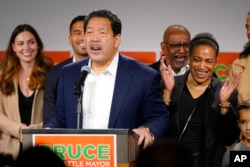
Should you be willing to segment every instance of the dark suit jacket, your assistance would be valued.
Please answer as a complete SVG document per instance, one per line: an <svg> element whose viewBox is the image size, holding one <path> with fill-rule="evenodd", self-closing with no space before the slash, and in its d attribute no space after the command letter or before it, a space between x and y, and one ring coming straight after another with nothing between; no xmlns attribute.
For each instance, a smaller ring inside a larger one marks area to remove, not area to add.
<svg viewBox="0 0 250 167"><path fill-rule="evenodd" d="M47 124L53 113L55 109L55 107L57 96L57 91L56 91L58 83L59 77L61 71L63 66L65 65L73 62L73 57L70 58L54 66L47 72L46 76L45 85L44 94L43 117L43 124Z"/></svg>
<svg viewBox="0 0 250 167"><path fill-rule="evenodd" d="M159 72L160 72L160 60L158 60L158 61L149 65L149 67L153 68L154 69Z"/></svg>
<svg viewBox="0 0 250 167"><path fill-rule="evenodd" d="M222 81L218 80L217 78L213 77L211 85L209 89L208 88L208 93L206 97L206 103L200 112L203 112L205 117L204 128L205 126L205 143L203 144L205 151L204 161L207 165L203 167L221 167L222 158L225 151L225 146L229 146L235 142L239 136L239 130L237 124L237 117L234 110L237 106L237 91L233 92L229 100L232 106L229 110L227 114L223 116L220 113L219 102L220 104L219 97L219 91L223 84ZM175 85L174 89L172 93L172 100L169 106L169 109L173 126L172 127L172 134L178 138L181 133L179 117L180 113L180 109L185 106L180 106L182 95L182 93L185 86L189 71L188 71L183 75L175 77Z"/></svg>
<svg viewBox="0 0 250 167"><path fill-rule="evenodd" d="M160 77L159 73L145 65L127 57L119 55L119 59L118 64L115 84L108 128L132 129L143 125L148 126L156 138L164 136L168 130L169 124L169 113L165 104L163 101L160 84ZM59 79L58 96L55 113L50 121L45 127L56 128L76 128L77 120L76 108L77 104L77 98L73 91L74 90L74 86L80 75L81 67L88 64L89 59L88 59L64 66L63 70Z"/></svg>

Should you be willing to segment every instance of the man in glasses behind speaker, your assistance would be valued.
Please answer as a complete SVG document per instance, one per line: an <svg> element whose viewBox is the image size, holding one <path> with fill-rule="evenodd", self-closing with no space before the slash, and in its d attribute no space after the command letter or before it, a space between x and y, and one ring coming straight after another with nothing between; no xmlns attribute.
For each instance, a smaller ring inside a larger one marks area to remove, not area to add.
<svg viewBox="0 0 250 167"><path fill-rule="evenodd" d="M170 25L165 31L163 37L163 42L161 42L161 49L162 54L161 58L165 59L165 69L170 64L172 68L172 74L175 76L179 75L183 75L189 68L188 62L189 44L191 37L189 30L185 27L181 25L175 24L174 25ZM160 60L148 66L150 66L151 67L158 71L159 71L160 67Z"/></svg>

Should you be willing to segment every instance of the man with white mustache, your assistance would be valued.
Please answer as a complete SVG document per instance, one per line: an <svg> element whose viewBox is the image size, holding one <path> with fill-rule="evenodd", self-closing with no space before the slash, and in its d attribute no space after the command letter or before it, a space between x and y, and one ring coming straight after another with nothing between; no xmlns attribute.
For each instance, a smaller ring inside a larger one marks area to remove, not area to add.
<svg viewBox="0 0 250 167"><path fill-rule="evenodd" d="M161 42L161 50L162 54L163 54L161 58L164 59L166 70L168 65L171 65L172 69L172 74L175 76L179 75L183 75L189 68L188 63L189 43L191 39L191 37L190 33L188 29L182 25L174 24L175 25L170 25L165 31L163 37L163 42ZM158 71L159 71L160 67L160 60L148 66L150 66L151 67Z"/></svg>

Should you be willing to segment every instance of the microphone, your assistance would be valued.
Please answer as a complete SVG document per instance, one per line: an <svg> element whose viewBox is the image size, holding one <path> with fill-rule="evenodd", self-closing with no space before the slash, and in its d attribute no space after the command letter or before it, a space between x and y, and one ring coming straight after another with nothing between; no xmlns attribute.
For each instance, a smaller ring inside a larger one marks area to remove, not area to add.
<svg viewBox="0 0 250 167"><path fill-rule="evenodd" d="M75 83L74 92L75 95L80 95L81 93L81 88L84 84L86 78L88 74L91 71L89 66L83 66L81 69L81 74L78 81Z"/></svg>

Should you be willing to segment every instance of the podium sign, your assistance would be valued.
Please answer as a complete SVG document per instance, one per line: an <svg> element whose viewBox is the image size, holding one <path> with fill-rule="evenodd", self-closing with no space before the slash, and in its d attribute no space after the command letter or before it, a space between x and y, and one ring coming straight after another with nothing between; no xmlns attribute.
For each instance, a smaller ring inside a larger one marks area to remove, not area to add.
<svg viewBox="0 0 250 167"><path fill-rule="evenodd" d="M51 135L39 134L33 134L33 146L43 146L47 147L55 152L60 158L64 160L68 167L78 167L82 166L87 167L95 166L112 167L116 167L116 144L115 146L116 140L116 135L88 135L82 134L74 135L64 134L66 135L56 134Z"/></svg>
<svg viewBox="0 0 250 167"><path fill-rule="evenodd" d="M22 133L23 133L23 150L24 150L30 147L38 146L42 146L46 147L50 149L57 154L60 158L64 160L66 165L69 167L135 167L135 161L139 148L135 135L132 131L125 129L86 130L80 129L81 130L75 129L24 129Z"/></svg>

